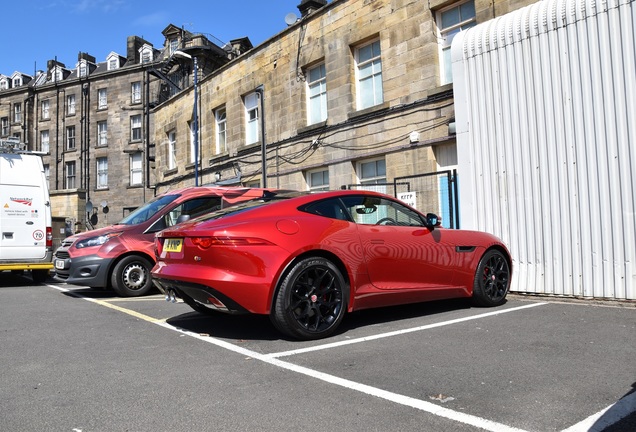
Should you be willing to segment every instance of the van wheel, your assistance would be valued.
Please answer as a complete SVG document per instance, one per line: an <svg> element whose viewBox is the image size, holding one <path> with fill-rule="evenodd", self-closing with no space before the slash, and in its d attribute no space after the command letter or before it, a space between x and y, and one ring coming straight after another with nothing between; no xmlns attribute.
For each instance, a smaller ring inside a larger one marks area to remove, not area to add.
<svg viewBox="0 0 636 432"><path fill-rule="evenodd" d="M46 281L49 275L49 270L32 270L31 272L32 278L35 283L42 283Z"/></svg>
<svg viewBox="0 0 636 432"><path fill-rule="evenodd" d="M152 263L148 260L140 256L132 255L123 258L117 263L111 275L111 285L113 290L119 295L123 297L133 297L145 295L152 289L151 276L150 271L152 267Z"/></svg>

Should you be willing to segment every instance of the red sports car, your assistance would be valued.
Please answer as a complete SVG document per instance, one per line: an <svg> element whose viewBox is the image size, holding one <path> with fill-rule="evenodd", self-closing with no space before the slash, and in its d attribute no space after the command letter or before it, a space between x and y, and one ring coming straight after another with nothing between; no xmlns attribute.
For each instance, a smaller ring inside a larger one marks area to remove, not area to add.
<svg viewBox="0 0 636 432"><path fill-rule="evenodd" d="M423 214L391 196L368 191L343 191L279 194L269 199L257 200L208 214L157 233L155 244L157 263L152 270L153 282L172 302L179 297L199 312L215 312L268 314L276 328L288 336L299 339L315 339L325 337L334 332L347 312L368 308L469 296L477 306L496 306L504 303L511 281L511 257L505 245L496 237L488 233L441 228L439 218L434 214Z"/></svg>

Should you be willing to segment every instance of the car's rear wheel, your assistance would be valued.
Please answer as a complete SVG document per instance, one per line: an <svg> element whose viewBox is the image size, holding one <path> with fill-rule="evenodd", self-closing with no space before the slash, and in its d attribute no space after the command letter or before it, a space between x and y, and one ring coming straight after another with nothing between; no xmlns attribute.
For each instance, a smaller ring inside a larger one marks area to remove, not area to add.
<svg viewBox="0 0 636 432"><path fill-rule="evenodd" d="M140 256L133 255L129 255L120 260L115 266L111 275L111 285L113 290L119 295L125 297L132 297L145 295L152 289L151 274L152 263L147 259Z"/></svg>
<svg viewBox="0 0 636 432"><path fill-rule="evenodd" d="M275 326L282 332L294 338L307 340L323 338L333 333L343 319L347 306L346 283L339 269L329 260L319 257L304 258L295 264L283 280L278 291L270 317Z"/></svg>
<svg viewBox="0 0 636 432"><path fill-rule="evenodd" d="M510 268L509 263L505 255L499 250L494 249L486 252L481 259L476 272L474 282L472 299L474 304L480 306L497 306L503 304L509 289L510 283Z"/></svg>

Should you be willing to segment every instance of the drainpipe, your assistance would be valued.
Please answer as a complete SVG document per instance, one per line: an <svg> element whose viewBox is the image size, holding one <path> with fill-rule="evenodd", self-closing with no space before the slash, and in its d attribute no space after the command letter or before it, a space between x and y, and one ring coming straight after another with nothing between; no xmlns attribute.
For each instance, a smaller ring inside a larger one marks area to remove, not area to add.
<svg viewBox="0 0 636 432"><path fill-rule="evenodd" d="M260 114L261 124L261 148L262 156L261 154L262 172L262 187L265 188L267 187L267 155L266 151L265 128L264 101L264 87L261 83L256 89L256 91L259 95L261 112Z"/></svg>

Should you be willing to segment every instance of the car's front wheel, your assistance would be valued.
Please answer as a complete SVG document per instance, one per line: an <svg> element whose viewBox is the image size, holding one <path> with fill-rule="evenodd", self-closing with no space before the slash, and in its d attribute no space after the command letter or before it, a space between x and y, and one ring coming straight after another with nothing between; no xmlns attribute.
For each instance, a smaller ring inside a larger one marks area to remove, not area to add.
<svg viewBox="0 0 636 432"><path fill-rule="evenodd" d="M497 306L504 303L510 286L510 268L509 263L505 255L499 250L494 249L486 252L481 259L476 272L474 282L472 299L474 304L478 306Z"/></svg>
<svg viewBox="0 0 636 432"><path fill-rule="evenodd" d="M140 256L133 255L129 255L120 260L115 266L111 275L111 285L113 290L119 295L125 297L133 297L145 295L152 289L151 274L152 263L147 259Z"/></svg>
<svg viewBox="0 0 636 432"><path fill-rule="evenodd" d="M299 339L309 340L323 338L333 333L343 319L347 306L347 288L346 283L339 269L330 260L320 257L313 257L303 259L296 263L285 277L280 285L270 317L276 328L287 335Z"/></svg>

